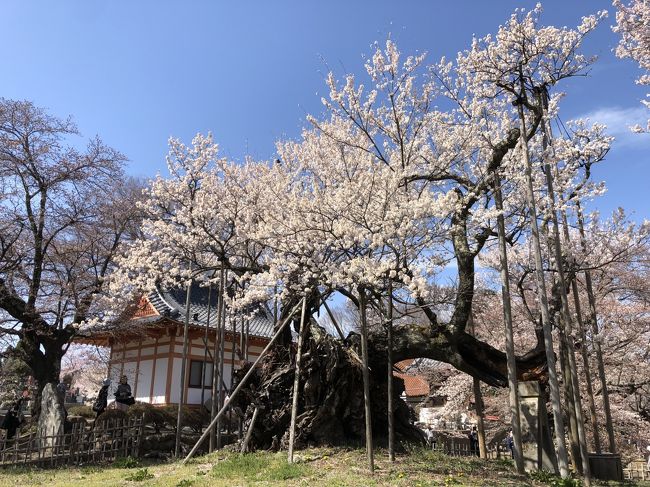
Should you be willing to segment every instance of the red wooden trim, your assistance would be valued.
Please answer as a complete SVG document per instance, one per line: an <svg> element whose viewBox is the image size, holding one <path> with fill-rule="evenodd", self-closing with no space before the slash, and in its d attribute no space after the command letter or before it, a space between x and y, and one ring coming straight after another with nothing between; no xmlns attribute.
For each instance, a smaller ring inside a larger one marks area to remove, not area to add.
<svg viewBox="0 0 650 487"><path fill-rule="evenodd" d="M144 355L141 357L141 361L150 360L158 358L164 358L169 356L169 353L164 356L159 354L160 355ZM134 359L116 359L111 362L114 365L130 362L134 362ZM199 360L203 360L203 356L194 354L188 354L188 359ZM249 358L253 361L260 355L258 354L250 354ZM177 352L177 353L172 354L174 358L182 358L182 354ZM231 364L231 360L228 358L224 358L224 364ZM234 363L236 363L240 360L236 358Z"/></svg>

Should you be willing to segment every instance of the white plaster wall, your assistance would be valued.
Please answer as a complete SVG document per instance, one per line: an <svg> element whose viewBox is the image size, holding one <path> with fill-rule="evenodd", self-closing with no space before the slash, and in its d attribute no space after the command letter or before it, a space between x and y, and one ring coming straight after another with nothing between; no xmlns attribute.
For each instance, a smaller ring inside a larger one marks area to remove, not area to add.
<svg viewBox="0 0 650 487"><path fill-rule="evenodd" d="M130 362L125 362L124 367L123 375L126 375L128 383L131 387L133 394L135 383L135 375L136 371L137 363L136 361L128 361ZM117 387L117 382L114 386ZM119 383L119 377L118 380Z"/></svg>
<svg viewBox="0 0 650 487"><path fill-rule="evenodd" d="M149 356L154 354L154 347L145 347L147 348L143 348L141 352L141 356Z"/></svg>
<svg viewBox="0 0 650 487"><path fill-rule="evenodd" d="M134 391L134 396L138 401L149 402L153 367L153 360L144 360L140 362L138 376L137 391Z"/></svg>
<svg viewBox="0 0 650 487"><path fill-rule="evenodd" d="M165 403L166 384L167 376L167 372L168 358L158 358L156 361L156 368L154 380L154 384L152 400L152 404L156 404Z"/></svg>
<svg viewBox="0 0 650 487"><path fill-rule="evenodd" d="M179 403L179 392L181 377L181 366L182 358L173 358L173 364L172 375L170 397L170 403Z"/></svg>

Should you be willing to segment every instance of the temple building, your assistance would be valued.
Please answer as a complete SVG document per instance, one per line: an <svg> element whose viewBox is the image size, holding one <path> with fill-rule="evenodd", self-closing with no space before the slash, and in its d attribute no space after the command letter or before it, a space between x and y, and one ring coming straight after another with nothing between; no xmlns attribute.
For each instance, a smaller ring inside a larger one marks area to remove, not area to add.
<svg viewBox="0 0 650 487"><path fill-rule="evenodd" d="M179 404L183 349L183 335L186 312L186 289L169 290L158 289L146 296L142 296L137 304L125 311L119 325L96 328L75 339L77 343L108 347L110 351L109 369L108 374L114 389L122 375L126 375L136 401L160 405ZM219 300L214 289L209 297L208 288L193 284L190 291L188 357L185 372L184 404L198 405L211 399L213 354L217 337L217 309ZM227 315L224 341L223 386L226 391L231 388L231 371L238 368L246 361L254 362L273 335L273 320L267 309L261 307L250 320L231 320Z"/></svg>

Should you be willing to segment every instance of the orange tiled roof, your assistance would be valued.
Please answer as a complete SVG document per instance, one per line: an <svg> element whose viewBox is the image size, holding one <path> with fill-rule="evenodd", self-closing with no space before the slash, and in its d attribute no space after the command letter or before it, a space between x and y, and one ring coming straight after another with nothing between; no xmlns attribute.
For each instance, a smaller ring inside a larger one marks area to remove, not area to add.
<svg viewBox="0 0 650 487"><path fill-rule="evenodd" d="M394 372L394 376L400 378L404 381L405 389L405 393L407 397L429 396L430 388L428 383L424 377L419 375L411 375L402 373Z"/></svg>
<svg viewBox="0 0 650 487"><path fill-rule="evenodd" d="M414 363L414 359L407 359L401 361L394 364L394 367L403 372L410 366Z"/></svg>

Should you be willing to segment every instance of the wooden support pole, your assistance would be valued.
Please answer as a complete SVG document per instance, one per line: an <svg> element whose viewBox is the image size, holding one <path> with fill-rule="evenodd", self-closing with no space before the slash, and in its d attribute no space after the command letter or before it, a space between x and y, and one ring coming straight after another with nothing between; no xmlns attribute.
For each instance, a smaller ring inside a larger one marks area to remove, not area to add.
<svg viewBox="0 0 650 487"><path fill-rule="evenodd" d="M244 453L248 452L248 447L252 434L257 417L258 416L259 408L255 407L252 418L244 439L240 452Z"/></svg>
<svg viewBox="0 0 650 487"><path fill-rule="evenodd" d="M609 452L616 453L616 445L608 391L604 363L600 341L597 336L598 331L596 300L591 277L590 270L585 270L585 285L587 293L589 308L589 321L591 325L592 336L592 340L596 356L599 379L601 387L601 392L605 417L606 429L608 434ZM584 219L580 203L576 201L577 217L582 249L586 252L586 237L584 229Z"/></svg>
<svg viewBox="0 0 650 487"><path fill-rule="evenodd" d="M518 108L520 123L520 143L524 159L526 182L526 196L530 213L531 227L536 272L535 272L542 317L542 324L546 356L548 369L549 385L555 430L559 471L562 478L569 478L568 458L564 434L564 422L562 413L555 357L553 346L552 327L550 320L548 300L544 274L536 206L533 184L532 171L532 165L528 149L526 122L522 102L518 101ZM525 96L523 86L521 96Z"/></svg>
<svg viewBox="0 0 650 487"><path fill-rule="evenodd" d="M387 353L388 357L387 372L387 396L388 432L388 449L389 461L395 462L395 437L394 414L394 407L393 392L394 388L393 365L393 306L392 281L389 276L387 290L388 297L387 306Z"/></svg>
<svg viewBox="0 0 650 487"><path fill-rule="evenodd" d="M205 383L207 364L209 349L208 336L211 313L211 306L212 288L211 283L208 287L207 312L206 322L204 334L204 357L202 366L201 381L201 402L200 400L201 407L204 407L205 397ZM214 368L212 372L214 376Z"/></svg>
<svg viewBox="0 0 650 487"><path fill-rule="evenodd" d="M218 295L216 296L217 300L217 324L215 330L215 339L213 353L213 372L211 396L211 420L213 420L217 413L219 404L219 400L218 391L223 381L221 377L221 371L219 368L220 349L222 341L221 330L221 321L224 281L223 263L220 272L220 278ZM216 437L211 433L209 443L209 452L213 452L216 445Z"/></svg>
<svg viewBox="0 0 650 487"><path fill-rule="evenodd" d="M345 339L344 335L340 327L339 326L337 321L327 303L325 297L321 295L321 301L326 310L326 311L336 330L338 334L340 339L343 340Z"/></svg>
<svg viewBox="0 0 650 487"><path fill-rule="evenodd" d="M511 425L513 436L515 462L518 473L523 474L524 470L523 453L521 433L521 421L519 403L517 369L513 333L512 309L511 304L509 273L506 242L505 218L503 214L503 197L501 187L501 178L496 170L493 175L494 179L494 186L495 206L500 212L497 218L501 285L505 331L506 345L507 372L509 391L509 402Z"/></svg>
<svg viewBox="0 0 650 487"><path fill-rule="evenodd" d="M201 444L204 441L228 407L229 402L235 397L247 382L254 372L256 367L274 344L277 339L282 335L284 328L293 317L301 304L297 304L290 312L277 329L276 332L248 371L231 394L228 400L216 415L212 421L183 461L182 464L186 464L194 455Z"/></svg>
<svg viewBox="0 0 650 487"><path fill-rule="evenodd" d="M217 399L218 401L218 409L222 408L224 402L225 382L223 379L225 352L225 339L226 317L225 297L226 289L227 272L224 268L224 274L221 298L221 311L220 334L219 368L219 376L221 379L219 383L219 387ZM222 448L222 421L220 417L217 421L216 434L216 441L217 449ZM232 373L232 365L231 367L231 375Z"/></svg>
<svg viewBox="0 0 650 487"><path fill-rule="evenodd" d="M295 432L297 412L298 408L301 365L302 351L303 344L308 327L305 323L306 315L306 295L302 300L302 308L298 341L295 362L295 367L292 400L290 427L289 434L288 457L288 463L293 463L293 459L295 436Z"/></svg>
<svg viewBox="0 0 650 487"><path fill-rule="evenodd" d="M544 170L546 177L548 196L550 200L553 235L553 247L558 280L560 287L561 309L561 318L564 323L568 364L570 374L564 381L571 381L573 392L573 403L568 406L573 407L575 412L580 453L582 460L582 465L585 487L591 487L591 475L582 407L582 402L576 364L572 335L572 323L568 303L566 279L565 278L558 219L557 216L553 177L549 163L545 161ZM544 149L550 137L550 133L545 119L541 123L544 131L543 143Z"/></svg>
<svg viewBox="0 0 650 487"><path fill-rule="evenodd" d="M361 318L361 337L362 359L362 368L364 399L365 421L365 427L366 445L369 468L371 473L374 474L374 454L372 428L371 407L370 384L370 379L368 361L368 336L366 310L367 300L365 288L359 287L359 299Z"/></svg>
<svg viewBox="0 0 650 487"><path fill-rule="evenodd" d="M183 400L185 390L186 382L185 378L186 366L188 351L189 319L190 315L190 302L192 278L190 278L187 285L186 302L183 347L183 354L181 364L180 386L178 407L176 429L175 452L176 459L180 456L181 438L182 410ZM174 366L172 361L172 364L168 364L168 367Z"/></svg>

